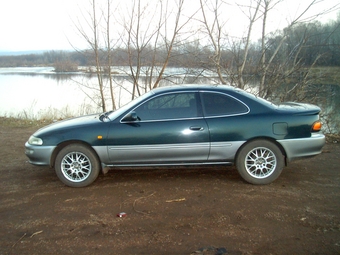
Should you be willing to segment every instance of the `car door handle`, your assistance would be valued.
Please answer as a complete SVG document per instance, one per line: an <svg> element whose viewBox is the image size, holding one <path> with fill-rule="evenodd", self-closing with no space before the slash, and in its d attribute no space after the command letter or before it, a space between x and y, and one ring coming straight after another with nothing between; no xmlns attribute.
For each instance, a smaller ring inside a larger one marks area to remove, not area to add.
<svg viewBox="0 0 340 255"><path fill-rule="evenodd" d="M201 131L205 129L202 127L196 126L192 126L191 125L190 130L195 131Z"/></svg>

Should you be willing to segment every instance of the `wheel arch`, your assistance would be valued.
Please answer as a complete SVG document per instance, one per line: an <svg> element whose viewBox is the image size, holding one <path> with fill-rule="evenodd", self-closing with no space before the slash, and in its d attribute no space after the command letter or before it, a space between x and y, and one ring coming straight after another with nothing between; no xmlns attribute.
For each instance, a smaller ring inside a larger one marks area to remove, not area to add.
<svg viewBox="0 0 340 255"><path fill-rule="evenodd" d="M74 144L78 144L83 145L92 150L95 154L99 162L100 162L100 159L97 153L92 147L91 145L83 141L79 140L68 140L70 141L65 141L61 143L56 147L51 156L50 161L50 167L53 168L55 164L55 161L58 154L62 149L69 145Z"/></svg>
<svg viewBox="0 0 340 255"><path fill-rule="evenodd" d="M236 162L237 159L240 151L241 151L241 149L249 143L253 141L260 140L264 140L269 141L276 145L280 150L281 152L284 156L284 160L286 167L287 165L287 156L286 152L281 144L275 140L275 139L271 137L262 136L260 137L256 137L248 140L239 147L236 153L234 162Z"/></svg>

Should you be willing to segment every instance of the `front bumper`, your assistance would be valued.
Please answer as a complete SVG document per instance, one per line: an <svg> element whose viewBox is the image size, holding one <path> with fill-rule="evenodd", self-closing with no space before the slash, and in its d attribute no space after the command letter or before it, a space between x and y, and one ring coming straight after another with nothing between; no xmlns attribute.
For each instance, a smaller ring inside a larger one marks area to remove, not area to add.
<svg viewBox="0 0 340 255"><path fill-rule="evenodd" d="M42 146L32 145L27 142L25 144L25 153L28 158L29 158L29 162L34 165L50 165L50 162L51 156L56 146Z"/></svg>
<svg viewBox="0 0 340 255"><path fill-rule="evenodd" d="M287 156L287 161L291 161L302 158L314 156L320 154L322 151L322 149L325 144L325 135L324 135L320 133L316 133L311 136L312 137L296 139L278 140L277 142L281 144L285 151Z"/></svg>

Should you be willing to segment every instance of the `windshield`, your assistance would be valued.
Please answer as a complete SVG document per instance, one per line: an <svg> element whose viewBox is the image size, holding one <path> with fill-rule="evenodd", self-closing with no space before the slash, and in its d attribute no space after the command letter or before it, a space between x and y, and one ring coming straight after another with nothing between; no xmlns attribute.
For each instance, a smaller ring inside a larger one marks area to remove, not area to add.
<svg viewBox="0 0 340 255"><path fill-rule="evenodd" d="M121 115L125 112L130 108L134 106L135 104L136 106L146 98L150 96L154 92L150 91L131 101L125 105L113 112L109 113L107 117L111 120L113 120L115 119Z"/></svg>

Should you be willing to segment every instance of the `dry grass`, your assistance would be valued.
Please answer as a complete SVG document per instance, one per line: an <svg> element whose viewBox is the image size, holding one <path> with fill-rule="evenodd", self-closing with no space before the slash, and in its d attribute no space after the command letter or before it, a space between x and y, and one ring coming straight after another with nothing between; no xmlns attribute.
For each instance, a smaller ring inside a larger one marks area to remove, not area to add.
<svg viewBox="0 0 340 255"><path fill-rule="evenodd" d="M336 84L340 85L340 67L315 67L313 68L312 68L310 73L313 78L317 78L320 84L328 85L329 84Z"/></svg>
<svg viewBox="0 0 340 255"><path fill-rule="evenodd" d="M47 119L37 120L25 119L9 117L0 117L0 125L3 126L16 128L17 127L24 127L22 128L29 127L41 127L49 124L53 122L52 120L45 120Z"/></svg>

